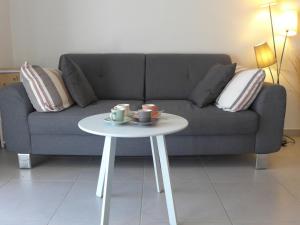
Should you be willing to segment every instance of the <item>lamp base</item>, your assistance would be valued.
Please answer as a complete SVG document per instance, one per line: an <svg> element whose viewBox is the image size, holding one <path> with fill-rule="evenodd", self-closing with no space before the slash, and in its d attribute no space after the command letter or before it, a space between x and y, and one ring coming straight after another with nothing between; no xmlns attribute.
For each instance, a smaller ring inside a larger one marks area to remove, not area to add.
<svg viewBox="0 0 300 225"><path fill-rule="evenodd" d="M295 144L296 143L295 139L289 136L285 135L282 137L282 139L281 146L284 147L285 147L289 144Z"/></svg>

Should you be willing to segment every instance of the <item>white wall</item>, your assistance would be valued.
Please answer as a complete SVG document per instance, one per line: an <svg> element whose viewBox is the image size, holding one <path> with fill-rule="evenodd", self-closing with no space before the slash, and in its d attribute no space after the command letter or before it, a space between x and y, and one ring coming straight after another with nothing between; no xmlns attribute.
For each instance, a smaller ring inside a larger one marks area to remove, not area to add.
<svg viewBox="0 0 300 225"><path fill-rule="evenodd" d="M0 0L0 68L7 68L12 66L13 64L12 51L11 38L11 34L9 16L9 0Z"/></svg>
<svg viewBox="0 0 300 225"><path fill-rule="evenodd" d="M264 39L266 33L262 26L257 27L255 21L258 8L255 1L243 0L148 0L25 0L11 0L11 14L15 62L19 64L26 60L46 65L56 66L59 55L66 52L215 52L228 53L243 63L253 63L253 51L252 47L256 42Z"/></svg>
<svg viewBox="0 0 300 225"><path fill-rule="evenodd" d="M270 38L269 19L265 10L259 7L259 0L25 0L10 0L13 52L15 65L19 65L26 60L33 63L45 66L57 66L59 55L70 52L138 52L147 53L151 52L202 53L226 53L231 55L234 61L247 66L255 66L255 61L253 49L254 45ZM299 42L299 37L292 38L289 44L288 59L284 66L285 73L283 81L288 90L288 104L286 128L294 129L300 129L300 88L299 70L291 69L290 64L300 52L295 50Z"/></svg>

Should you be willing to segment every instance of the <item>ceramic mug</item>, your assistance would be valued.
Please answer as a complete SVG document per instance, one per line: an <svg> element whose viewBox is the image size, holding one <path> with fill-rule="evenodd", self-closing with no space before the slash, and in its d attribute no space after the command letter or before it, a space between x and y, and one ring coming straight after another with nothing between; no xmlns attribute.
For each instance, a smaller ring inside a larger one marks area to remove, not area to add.
<svg viewBox="0 0 300 225"><path fill-rule="evenodd" d="M111 110L110 119L113 121L120 122L124 121L125 117L125 109L120 109L114 108L112 109Z"/></svg>
<svg viewBox="0 0 300 225"><path fill-rule="evenodd" d="M119 104L117 105L113 108L120 109L125 109L125 116L129 116L130 110L130 104Z"/></svg>
<svg viewBox="0 0 300 225"><path fill-rule="evenodd" d="M142 107L143 110L152 110L152 118L157 118L159 114L158 109L159 111L159 107L154 104L143 104Z"/></svg>
<svg viewBox="0 0 300 225"><path fill-rule="evenodd" d="M151 122L152 114L152 110L150 109L142 110L144 109L140 110L137 113L138 120L141 122Z"/></svg>

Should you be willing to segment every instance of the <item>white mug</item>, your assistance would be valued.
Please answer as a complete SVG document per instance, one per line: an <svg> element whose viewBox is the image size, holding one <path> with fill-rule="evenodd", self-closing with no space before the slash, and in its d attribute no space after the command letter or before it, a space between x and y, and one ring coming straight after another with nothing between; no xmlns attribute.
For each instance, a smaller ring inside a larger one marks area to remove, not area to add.
<svg viewBox="0 0 300 225"><path fill-rule="evenodd" d="M124 121L125 113L125 109L118 109L114 108L112 109L111 110L110 119L113 121L121 122Z"/></svg>
<svg viewBox="0 0 300 225"><path fill-rule="evenodd" d="M124 109L125 111L125 116L128 116L130 112L130 104L119 104L117 105L113 108L118 109Z"/></svg>

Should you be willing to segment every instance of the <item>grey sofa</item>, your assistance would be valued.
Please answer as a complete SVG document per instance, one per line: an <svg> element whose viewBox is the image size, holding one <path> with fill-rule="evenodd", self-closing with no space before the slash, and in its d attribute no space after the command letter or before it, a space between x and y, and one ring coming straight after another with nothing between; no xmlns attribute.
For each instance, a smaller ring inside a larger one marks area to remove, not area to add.
<svg viewBox="0 0 300 225"><path fill-rule="evenodd" d="M272 153L280 150L284 122L286 102L286 93L284 87L277 85L265 84L259 95L249 110L235 113L225 112L212 105L205 108L199 108L188 100L188 96L198 81L202 79L210 68L217 63L227 64L231 62L230 56L220 54L78 54L68 54L60 57L69 57L78 64L93 87L100 101L83 108L75 105L68 109L57 113L39 113L34 110L21 83L7 87L0 91L0 106L4 130L4 135L8 150L18 153L21 167L30 167L30 154L55 155L101 155L103 145L103 138L90 135L81 131L76 125L79 120L90 115L107 112L115 105L119 103L130 103L133 110L140 108L144 102L156 104L167 112L183 116L189 121L189 127L181 132L166 138L170 155L234 154L251 153L257 154L257 167L265 167L264 160L268 153ZM118 143L117 155L126 156L141 156L151 154L150 145L147 139L121 139Z"/></svg>

